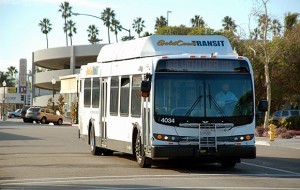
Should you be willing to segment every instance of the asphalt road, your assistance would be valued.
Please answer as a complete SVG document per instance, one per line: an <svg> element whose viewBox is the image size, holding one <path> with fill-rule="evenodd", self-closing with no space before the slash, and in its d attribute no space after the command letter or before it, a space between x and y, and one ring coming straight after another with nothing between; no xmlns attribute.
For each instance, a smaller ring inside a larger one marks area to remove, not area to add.
<svg viewBox="0 0 300 190"><path fill-rule="evenodd" d="M85 142L77 138L77 128L70 126L59 126L35 124L25 124L18 119L14 119L6 122L0 121L0 189L248 189L252 190L263 189L300 189L300 149L281 146L257 146L257 158L250 160L244 160L233 169L225 169L217 164L203 164L187 160L173 161L166 160L162 161L156 161L150 169L139 168L133 156L117 153L112 156L93 156L90 154L89 147Z"/></svg>

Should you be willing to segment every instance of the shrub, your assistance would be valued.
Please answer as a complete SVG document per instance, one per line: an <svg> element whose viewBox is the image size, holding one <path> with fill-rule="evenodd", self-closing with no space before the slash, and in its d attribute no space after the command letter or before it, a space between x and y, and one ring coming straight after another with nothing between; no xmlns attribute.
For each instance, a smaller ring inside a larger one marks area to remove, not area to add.
<svg viewBox="0 0 300 190"><path fill-rule="evenodd" d="M287 124L286 128L290 130L300 130L300 116L295 116L291 117L286 120Z"/></svg>
<svg viewBox="0 0 300 190"><path fill-rule="evenodd" d="M255 135L259 137L262 137L267 135L267 133L268 129L266 127L265 129L263 125L259 125L261 126L257 126L255 130Z"/></svg>
<svg viewBox="0 0 300 190"><path fill-rule="evenodd" d="M277 127L279 128L275 128L275 137L279 138L290 139L288 138L293 138L295 135L294 131L288 130L286 128L282 127Z"/></svg>

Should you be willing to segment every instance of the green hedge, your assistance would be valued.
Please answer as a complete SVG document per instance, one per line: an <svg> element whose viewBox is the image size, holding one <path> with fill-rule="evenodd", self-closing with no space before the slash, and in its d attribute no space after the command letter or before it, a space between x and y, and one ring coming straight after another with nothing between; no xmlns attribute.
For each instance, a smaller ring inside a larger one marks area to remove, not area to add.
<svg viewBox="0 0 300 190"><path fill-rule="evenodd" d="M300 130L300 116L292 116L294 117L290 117L286 119L282 119L278 121L274 120L271 120L270 123L271 123L277 126L277 127L281 127L285 128L289 130Z"/></svg>

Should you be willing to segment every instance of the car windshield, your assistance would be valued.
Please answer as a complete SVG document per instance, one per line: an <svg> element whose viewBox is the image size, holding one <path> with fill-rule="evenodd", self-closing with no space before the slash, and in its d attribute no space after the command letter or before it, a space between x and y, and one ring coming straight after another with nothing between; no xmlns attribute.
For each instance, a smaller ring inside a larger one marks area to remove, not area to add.
<svg viewBox="0 0 300 190"><path fill-rule="evenodd" d="M254 116L253 107L253 92L251 79L249 74L210 74L172 73L156 73L155 80L155 98L154 107L156 116L184 117L185 118L200 118L204 119L211 118L220 118L232 121L239 118L242 119L246 116ZM216 122L218 120L212 120L212 122ZM248 119L246 123L252 119Z"/></svg>
<svg viewBox="0 0 300 190"><path fill-rule="evenodd" d="M28 110L32 112L37 112L41 109L38 107L30 107Z"/></svg>

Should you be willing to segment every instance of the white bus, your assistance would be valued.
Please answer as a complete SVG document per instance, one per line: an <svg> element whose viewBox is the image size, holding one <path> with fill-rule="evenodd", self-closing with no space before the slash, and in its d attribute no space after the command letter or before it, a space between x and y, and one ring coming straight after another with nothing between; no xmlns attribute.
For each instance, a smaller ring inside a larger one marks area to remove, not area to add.
<svg viewBox="0 0 300 190"><path fill-rule="evenodd" d="M250 62L246 57L238 56L233 50L227 38L220 36L166 36L154 35L149 37L104 46L100 51L96 62L81 67L80 74L79 123L79 136L90 144L92 154L110 155L115 151L122 152L135 155L140 167L151 167L152 160L170 158L199 158L205 161L219 163L226 167L233 167L243 158L256 158L255 136L255 127L256 113L253 72ZM266 111L267 101L260 101L260 111Z"/></svg>

